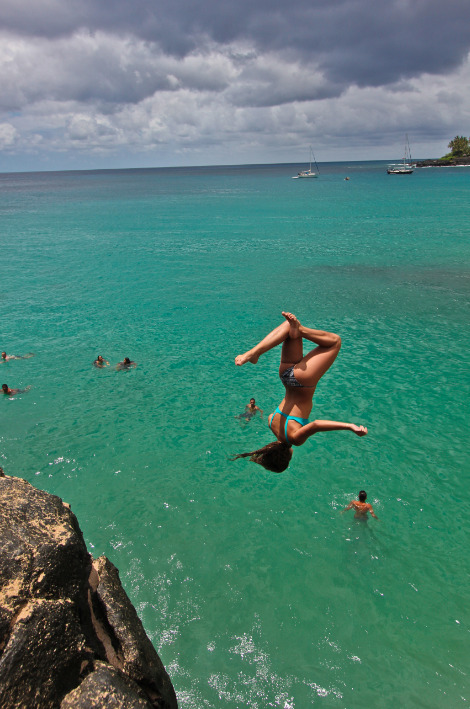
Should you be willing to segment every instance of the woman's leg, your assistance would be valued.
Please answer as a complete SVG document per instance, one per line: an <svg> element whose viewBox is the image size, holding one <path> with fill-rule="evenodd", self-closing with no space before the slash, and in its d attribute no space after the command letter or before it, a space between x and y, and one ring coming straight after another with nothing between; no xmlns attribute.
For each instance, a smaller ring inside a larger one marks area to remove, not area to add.
<svg viewBox="0 0 470 709"><path fill-rule="evenodd" d="M289 322L284 322L273 330L254 347L242 355L238 355L235 359L235 365L240 366L247 362L256 363L261 355L285 341L288 336L289 336L290 326Z"/></svg>
<svg viewBox="0 0 470 709"><path fill-rule="evenodd" d="M334 362L341 347L341 338L336 334L325 331L308 328L302 326L295 316L290 313L283 313L290 324L290 338L287 342L295 343L296 333L301 342L302 338L312 342L318 345L316 348L299 360L290 360L293 363L297 362L294 371L296 377L301 384L312 387L316 386L319 380Z"/></svg>
<svg viewBox="0 0 470 709"><path fill-rule="evenodd" d="M294 315L288 312L282 312L287 321L277 327L254 347L243 354L235 357L235 365L240 366L248 362L255 364L258 360L260 355L283 343L280 372L284 371L287 365L296 364L295 374L299 381L306 386L314 386L335 360L341 345L341 338L336 334L304 327L300 323ZM306 339L319 346L302 358L302 339Z"/></svg>
<svg viewBox="0 0 470 709"><path fill-rule="evenodd" d="M289 325L289 331L288 336L283 343L282 348L281 359L279 371L280 375L291 366L300 362L303 357L303 340L299 330L300 324L296 317L290 313L282 312Z"/></svg>

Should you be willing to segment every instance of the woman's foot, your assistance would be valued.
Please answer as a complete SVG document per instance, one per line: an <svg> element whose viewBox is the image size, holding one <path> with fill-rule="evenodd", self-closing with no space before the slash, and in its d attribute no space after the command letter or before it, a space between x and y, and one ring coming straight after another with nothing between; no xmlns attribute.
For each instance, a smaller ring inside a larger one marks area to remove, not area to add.
<svg viewBox="0 0 470 709"><path fill-rule="evenodd" d="M235 359L235 363L237 366L241 366L247 362L251 362L252 364L256 364L258 360L260 355L255 353L251 350L241 355L238 355Z"/></svg>
<svg viewBox="0 0 470 709"><path fill-rule="evenodd" d="M288 322L290 326L289 336L291 339L295 339L301 336L300 331L301 324L294 314L287 312L282 311L282 314Z"/></svg>

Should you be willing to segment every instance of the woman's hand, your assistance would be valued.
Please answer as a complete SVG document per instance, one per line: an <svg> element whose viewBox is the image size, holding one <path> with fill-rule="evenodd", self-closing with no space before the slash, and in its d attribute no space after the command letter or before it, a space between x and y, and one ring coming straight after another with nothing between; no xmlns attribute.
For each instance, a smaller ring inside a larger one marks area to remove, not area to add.
<svg viewBox="0 0 470 709"><path fill-rule="evenodd" d="M358 426L354 424L351 425L351 430L357 435L361 437L367 435L368 431L366 427L362 426Z"/></svg>

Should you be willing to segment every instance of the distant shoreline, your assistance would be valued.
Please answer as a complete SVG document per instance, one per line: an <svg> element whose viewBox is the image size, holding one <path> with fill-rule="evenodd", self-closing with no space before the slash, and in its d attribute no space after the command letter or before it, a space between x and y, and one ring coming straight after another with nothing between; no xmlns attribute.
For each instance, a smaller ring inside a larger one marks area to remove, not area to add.
<svg viewBox="0 0 470 709"><path fill-rule="evenodd" d="M416 163L416 167L470 167L470 156L465 156L467 157L455 158L449 160L441 159L418 161Z"/></svg>

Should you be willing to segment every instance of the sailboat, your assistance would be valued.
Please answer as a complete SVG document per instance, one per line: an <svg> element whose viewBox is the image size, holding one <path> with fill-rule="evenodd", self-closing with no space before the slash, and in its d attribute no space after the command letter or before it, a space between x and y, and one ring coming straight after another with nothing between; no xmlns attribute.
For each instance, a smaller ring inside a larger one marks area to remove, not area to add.
<svg viewBox="0 0 470 709"><path fill-rule="evenodd" d="M301 171L295 176L293 176L293 179L308 178L314 178L318 177L319 169L314 156L310 145L310 157L309 168ZM316 167L317 173L312 170L312 156Z"/></svg>
<svg viewBox="0 0 470 709"><path fill-rule="evenodd" d="M416 165L412 163L411 158L411 154L409 142L408 135L406 135L404 156L403 163L393 164L388 165L387 172L389 174L412 174L414 169Z"/></svg>

